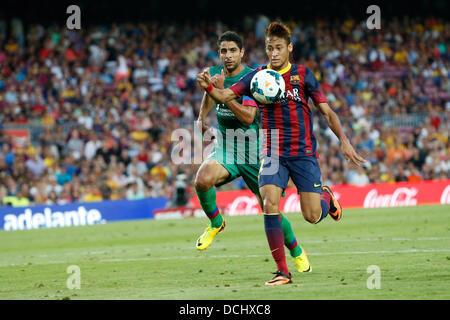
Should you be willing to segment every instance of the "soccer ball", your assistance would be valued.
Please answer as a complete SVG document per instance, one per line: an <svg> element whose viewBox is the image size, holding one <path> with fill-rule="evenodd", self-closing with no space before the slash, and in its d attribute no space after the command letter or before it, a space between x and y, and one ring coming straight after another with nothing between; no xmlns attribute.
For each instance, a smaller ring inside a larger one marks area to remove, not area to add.
<svg viewBox="0 0 450 320"><path fill-rule="evenodd" d="M261 103L270 104L276 102L281 98L284 93L285 89L285 83L283 77L276 71L269 69L262 69L256 73L253 77L251 81L251 92L254 98Z"/></svg>

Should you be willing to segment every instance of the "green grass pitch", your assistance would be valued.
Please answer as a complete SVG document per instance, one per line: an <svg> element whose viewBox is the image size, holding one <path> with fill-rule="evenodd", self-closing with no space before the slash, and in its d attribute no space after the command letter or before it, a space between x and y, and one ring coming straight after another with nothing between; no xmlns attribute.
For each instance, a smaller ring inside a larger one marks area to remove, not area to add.
<svg viewBox="0 0 450 320"><path fill-rule="evenodd" d="M300 214L287 214L294 228L298 241L308 253L314 272L306 274L298 273L287 249L288 265L293 275L293 284L276 287L265 287L264 282L270 279L276 268L268 248L261 215L226 217L227 227L207 250L199 253L195 248L195 241L208 222L207 218L192 218L177 220L147 220L111 223L102 225L6 232L0 232L0 299L212 299L413 299L450 299L450 205L345 210L341 221L336 222L329 218L316 225L308 224ZM81 289L68 289L66 284L69 276L66 269L73 264L80 268ZM380 289L367 289L367 280L372 274L366 270L371 264L380 268Z"/></svg>

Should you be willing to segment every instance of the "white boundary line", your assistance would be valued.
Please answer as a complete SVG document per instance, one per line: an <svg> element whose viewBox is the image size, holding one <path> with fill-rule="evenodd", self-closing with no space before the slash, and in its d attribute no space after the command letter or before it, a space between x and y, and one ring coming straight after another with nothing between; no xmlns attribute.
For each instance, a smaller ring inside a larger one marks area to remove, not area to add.
<svg viewBox="0 0 450 320"><path fill-rule="evenodd" d="M95 263L124 262L141 261L173 260L186 259L197 259L220 258L255 258L268 257L269 253L264 255L210 255L194 256L160 257L153 257L113 259L101 259L97 261L92 261ZM342 255L353 255L376 254L398 254L421 253L450 252L450 249L409 249L405 250L395 250L365 251L332 252L308 252L308 255L313 256ZM33 265L67 264L74 262L66 261L49 261L41 263L39 262L30 264ZM25 263L21 264L0 264L0 267L21 266L29 266L29 263ZM81 262L85 264L85 261Z"/></svg>

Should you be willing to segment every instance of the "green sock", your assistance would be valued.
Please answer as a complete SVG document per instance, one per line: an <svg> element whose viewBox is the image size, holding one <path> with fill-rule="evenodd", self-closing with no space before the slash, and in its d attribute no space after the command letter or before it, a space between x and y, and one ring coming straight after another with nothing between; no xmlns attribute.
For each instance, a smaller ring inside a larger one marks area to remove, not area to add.
<svg viewBox="0 0 450 320"><path fill-rule="evenodd" d="M214 187L204 192L195 191L198 196L200 204L203 210L209 219L212 227L217 228L221 227L223 220L222 216L219 212L216 202L216 193Z"/></svg>
<svg viewBox="0 0 450 320"><path fill-rule="evenodd" d="M289 221L285 216L281 214L282 218L281 224L283 231L285 239L285 245L289 250L292 257L297 257L302 254L302 250L300 246L297 242L296 238L291 225Z"/></svg>

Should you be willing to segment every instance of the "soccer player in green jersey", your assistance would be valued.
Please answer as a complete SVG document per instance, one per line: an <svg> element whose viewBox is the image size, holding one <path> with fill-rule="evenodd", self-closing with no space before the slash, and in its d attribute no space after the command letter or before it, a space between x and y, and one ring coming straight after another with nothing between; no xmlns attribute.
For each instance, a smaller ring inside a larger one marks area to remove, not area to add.
<svg viewBox="0 0 450 320"><path fill-rule="evenodd" d="M261 208L263 208L258 182L258 176L260 168L259 155L259 124L256 112L257 108L245 108L241 106L258 106L254 100L245 96L235 100L231 100L224 104L215 102L209 95L205 93L202 100L201 107L196 125L200 128L203 134L210 129L205 125L205 118L214 105L218 123L218 135L216 144L213 151L201 165L197 173L195 181L195 189L203 210L210 220L210 224L196 242L196 248L201 251L209 247L217 234L225 228L225 221L220 213L216 203L216 193L214 188L222 185L242 176L247 185L257 197ZM219 56L223 65L209 67L209 73L214 80L217 87L227 88L237 82L253 69L241 65L244 52L242 41L239 35L234 32L227 31L219 37L217 44L219 48ZM311 272L311 267L305 251L297 242L291 225L286 217L280 215L280 220L284 235L284 242L294 260L299 272Z"/></svg>

